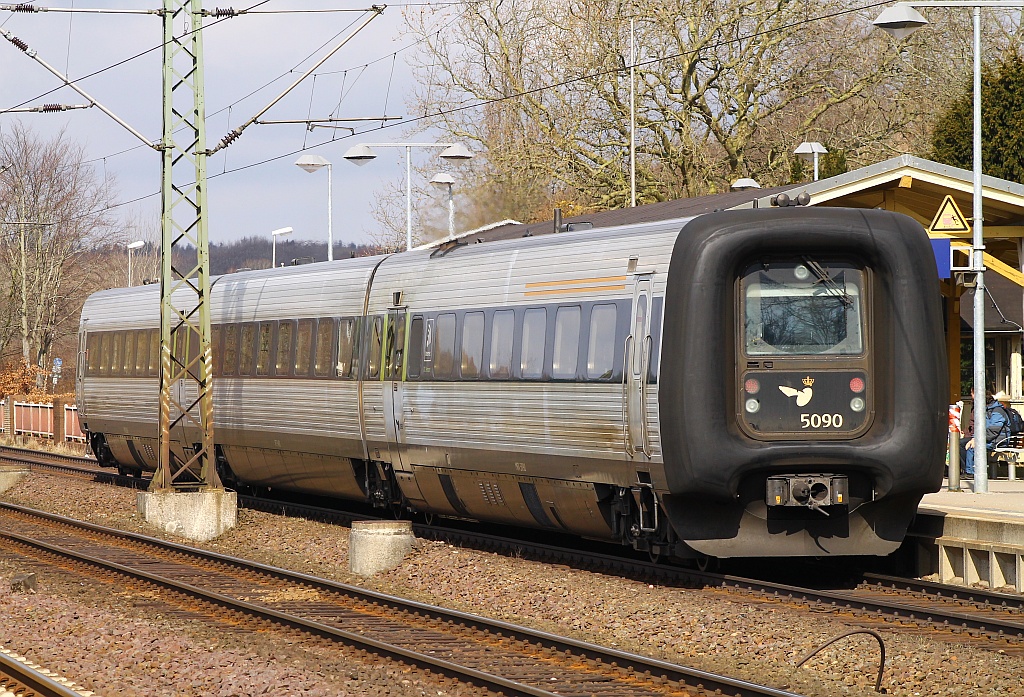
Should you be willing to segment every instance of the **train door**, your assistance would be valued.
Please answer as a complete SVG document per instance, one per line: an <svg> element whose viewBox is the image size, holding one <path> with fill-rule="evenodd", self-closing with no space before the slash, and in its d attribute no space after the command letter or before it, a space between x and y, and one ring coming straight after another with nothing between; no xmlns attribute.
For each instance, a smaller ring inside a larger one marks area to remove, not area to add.
<svg viewBox="0 0 1024 697"><path fill-rule="evenodd" d="M635 276L630 332L625 343L623 381L624 443L627 454L633 458L646 458L650 456L646 419L647 376L651 357L651 334L652 280L649 274Z"/></svg>
<svg viewBox="0 0 1024 697"><path fill-rule="evenodd" d="M88 351L88 340L87 319L82 319L82 327L79 334L79 341L75 380L76 382L76 404L80 415L88 415L88 410L85 401L84 381L89 360Z"/></svg>
<svg viewBox="0 0 1024 697"><path fill-rule="evenodd" d="M384 393L385 429L392 458L392 466L395 471L404 471L406 467L403 461L403 451L405 442L404 427L404 386L403 381L404 373L406 334L406 308L390 308L388 312L385 333L384 360Z"/></svg>

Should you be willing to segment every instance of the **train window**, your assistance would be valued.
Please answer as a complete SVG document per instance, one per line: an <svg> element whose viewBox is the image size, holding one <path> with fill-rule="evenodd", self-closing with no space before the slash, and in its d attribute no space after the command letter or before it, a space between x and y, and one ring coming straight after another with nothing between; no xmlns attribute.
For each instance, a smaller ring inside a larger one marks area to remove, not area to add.
<svg viewBox="0 0 1024 697"><path fill-rule="evenodd" d="M158 377L161 363L161 344L160 346L161 334L160 329L150 330L149 341L150 345L149 358L149 368L148 373L150 377Z"/></svg>
<svg viewBox="0 0 1024 697"><path fill-rule="evenodd" d="M92 377L99 374L99 366L101 354L101 334L93 332L88 335L87 344L87 368L86 375Z"/></svg>
<svg viewBox="0 0 1024 697"><path fill-rule="evenodd" d="M555 316L554 339L552 370L552 377L565 379L575 377L578 359L581 310L580 306L567 306L557 308Z"/></svg>
<svg viewBox="0 0 1024 697"><path fill-rule="evenodd" d="M542 378L546 327L546 310L542 308L534 308L525 311L522 334L521 367L521 378Z"/></svg>
<svg viewBox="0 0 1024 697"><path fill-rule="evenodd" d="M259 327L257 341L256 366L256 376L269 376L271 346L273 325L269 322L260 322Z"/></svg>
<svg viewBox="0 0 1024 697"><path fill-rule="evenodd" d="M139 377L145 377L148 373L148 368L150 344L150 334L149 330L142 330L137 332L136 341L135 375Z"/></svg>
<svg viewBox="0 0 1024 697"><path fill-rule="evenodd" d="M291 321L281 321L278 325L277 339L276 346L275 375L280 376L288 376L291 368L295 334L295 324Z"/></svg>
<svg viewBox="0 0 1024 697"><path fill-rule="evenodd" d="M741 281L744 320L745 348L747 355L809 355L828 354L855 355L863 352L862 327L862 304L863 272L849 264L829 262L805 257L798 260L755 263L748 267Z"/></svg>
<svg viewBox="0 0 1024 697"><path fill-rule="evenodd" d="M229 324L224 326L224 345L222 367L222 375L233 375L236 373L238 361L238 346L239 324Z"/></svg>
<svg viewBox="0 0 1024 697"><path fill-rule="evenodd" d="M500 310L495 312L492 317L489 365L489 377L493 379L507 379L511 377L512 349L514 336L515 314L513 310Z"/></svg>
<svg viewBox="0 0 1024 697"><path fill-rule="evenodd" d="M355 378L359 373L359 358L357 349L359 333L359 320L354 318L340 319L338 332L339 340L339 349L337 367L337 376L345 378Z"/></svg>
<svg viewBox="0 0 1024 697"><path fill-rule="evenodd" d="M252 374L252 368L254 353L254 347L256 336L256 323L245 323L241 325L239 347L239 364L238 375L243 376L247 376Z"/></svg>
<svg viewBox="0 0 1024 697"><path fill-rule="evenodd" d="M385 368L385 378L389 380L400 380L402 376L403 362L405 346L406 315L404 311L393 311L389 311L387 335L387 362Z"/></svg>
<svg viewBox="0 0 1024 697"><path fill-rule="evenodd" d="M483 356L483 348L485 316L483 312L467 312L463 318L463 323L461 347L461 376L465 378L474 377L479 377Z"/></svg>
<svg viewBox="0 0 1024 697"><path fill-rule="evenodd" d="M317 326L315 352L315 358L313 366L314 377L328 377L330 373L332 354L332 344L334 331L333 320L328 318L323 318L318 321Z"/></svg>
<svg viewBox="0 0 1024 697"><path fill-rule="evenodd" d="M109 374L112 376L120 376L122 368L122 357L124 342L124 332L111 332L111 339Z"/></svg>
<svg viewBox="0 0 1024 697"><path fill-rule="evenodd" d="M420 376L422 367L423 355L424 329L424 322L421 316L413 317L410 328L409 348L409 352L407 364L407 376L410 378L416 378Z"/></svg>
<svg viewBox="0 0 1024 697"><path fill-rule="evenodd" d="M616 343L615 339L617 315L615 304L599 304L592 307L588 345L587 378L592 379L607 379L612 377L614 369L614 356Z"/></svg>
<svg viewBox="0 0 1024 697"><path fill-rule="evenodd" d="M121 374L126 377L130 377L134 375L136 331L127 331L125 334L125 345L123 355L123 361Z"/></svg>
<svg viewBox="0 0 1024 697"><path fill-rule="evenodd" d="M383 316L376 316L372 318L372 325L369 339L368 352L368 377L375 378L379 376L383 338Z"/></svg>
<svg viewBox="0 0 1024 697"><path fill-rule="evenodd" d="M103 332L101 336L100 345L100 350L98 356L98 374L102 376L109 376L110 360L110 348L112 332Z"/></svg>
<svg viewBox="0 0 1024 697"><path fill-rule="evenodd" d="M451 378L454 366L454 356L456 325L456 314L445 313L437 316L435 323L433 373L435 378Z"/></svg>
<svg viewBox="0 0 1024 697"><path fill-rule="evenodd" d="M179 364L184 364L186 357L185 351L188 337L187 329L184 325L179 327L173 332L172 337L173 346L172 355Z"/></svg>
<svg viewBox="0 0 1024 697"><path fill-rule="evenodd" d="M632 359L632 370L634 374L640 375L643 369L644 354L643 343L649 333L649 326L647 317L649 309L647 294L640 294L637 299L634 311L634 325L632 329L633 342L631 346Z"/></svg>
<svg viewBox="0 0 1024 697"><path fill-rule="evenodd" d="M222 325L211 325L211 344L212 372L214 376L219 376L223 373L221 364L223 355L222 353L221 342L223 334L223 329Z"/></svg>
<svg viewBox="0 0 1024 697"><path fill-rule="evenodd" d="M294 375L297 377L304 377L309 376L312 344L312 340L313 320L307 319L297 321L296 332L294 367Z"/></svg>

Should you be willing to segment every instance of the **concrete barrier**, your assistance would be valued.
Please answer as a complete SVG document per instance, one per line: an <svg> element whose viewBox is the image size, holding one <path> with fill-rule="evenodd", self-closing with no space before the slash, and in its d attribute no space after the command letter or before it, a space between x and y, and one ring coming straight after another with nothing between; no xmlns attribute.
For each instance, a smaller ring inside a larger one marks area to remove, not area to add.
<svg viewBox="0 0 1024 697"><path fill-rule="evenodd" d="M369 576L395 568L400 565L413 546L414 538L410 521L357 521L352 523L349 545L349 572L364 576Z"/></svg>
<svg viewBox="0 0 1024 697"><path fill-rule="evenodd" d="M17 485L25 475L29 472L28 468L16 465L11 466L0 466L0 494Z"/></svg>
<svg viewBox="0 0 1024 697"><path fill-rule="evenodd" d="M222 489L188 492L183 491L137 492L137 510L145 521L169 533L197 541L207 541L217 537L235 526L237 519L237 496L235 492Z"/></svg>

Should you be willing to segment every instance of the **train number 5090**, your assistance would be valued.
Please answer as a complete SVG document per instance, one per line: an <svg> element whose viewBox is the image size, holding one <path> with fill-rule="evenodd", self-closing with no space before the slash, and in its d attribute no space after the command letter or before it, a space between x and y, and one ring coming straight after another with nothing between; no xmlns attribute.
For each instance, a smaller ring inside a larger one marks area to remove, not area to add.
<svg viewBox="0 0 1024 697"><path fill-rule="evenodd" d="M800 415L801 428L805 429L810 428L841 428L843 424L843 418L842 414L808 414L804 413Z"/></svg>

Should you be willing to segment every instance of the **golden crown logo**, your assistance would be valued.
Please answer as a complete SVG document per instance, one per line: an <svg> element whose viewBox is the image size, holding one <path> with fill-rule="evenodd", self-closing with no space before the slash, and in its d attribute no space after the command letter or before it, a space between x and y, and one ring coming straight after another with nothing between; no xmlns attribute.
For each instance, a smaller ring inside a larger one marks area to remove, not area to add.
<svg viewBox="0 0 1024 697"><path fill-rule="evenodd" d="M810 387L814 384L814 379L809 376L806 376L802 381L805 386Z"/></svg>

